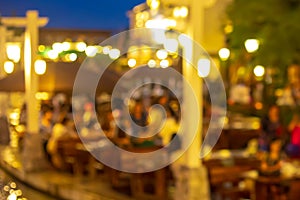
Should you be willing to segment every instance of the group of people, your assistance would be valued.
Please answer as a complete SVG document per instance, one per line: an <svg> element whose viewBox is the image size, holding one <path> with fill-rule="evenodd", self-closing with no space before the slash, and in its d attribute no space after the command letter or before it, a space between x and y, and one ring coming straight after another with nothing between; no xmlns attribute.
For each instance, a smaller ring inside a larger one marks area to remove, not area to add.
<svg viewBox="0 0 300 200"><path fill-rule="evenodd" d="M131 137L133 143L138 143L139 140L144 140L141 138L149 136L156 143L164 146L168 145L171 140L173 135L177 134L179 129L179 115L171 106L169 100L167 96L162 96L154 101L148 108L143 106L142 102L137 101L134 106L131 113L131 119L132 117L131 126L131 131L132 139Z"/></svg>
<svg viewBox="0 0 300 200"><path fill-rule="evenodd" d="M98 113L95 116L90 114L93 106L88 102L85 107L84 105L83 112L71 113L70 106L63 105L57 110L53 109L53 106L46 104L41 107L40 129L40 133L42 140L44 150L47 157L55 167L60 168L62 160L57 149L57 143L60 139L68 137L83 137L89 134L95 133L100 137L101 135L111 139L122 138L126 138L130 145L139 146L166 146L178 132L179 128L179 111L174 109L168 96L164 95L150 102L146 105L145 101L141 100L132 100L131 105L129 107L120 107L116 110ZM124 111L126 108L129 112L129 116L124 116ZM76 130L75 126L74 122L76 122Z"/></svg>
<svg viewBox="0 0 300 200"><path fill-rule="evenodd" d="M72 119L69 114L68 110L61 109L58 114L55 118L55 113L51 105L44 105L41 111L41 115L39 132L42 139L42 143L45 154L47 158L55 168L62 168L63 162L61 157L59 153L57 144L59 140L63 138L75 137L79 136L76 133L74 123Z"/></svg>
<svg viewBox="0 0 300 200"><path fill-rule="evenodd" d="M152 101L148 102L144 99L133 99L128 107L121 107L118 109L108 112L105 119L103 120L101 126L104 130L109 138L127 138L130 144L134 146L152 146L156 145L158 146L165 145L169 144L173 134L177 134L179 127L179 115L177 111L173 108L168 96L164 95L156 99L152 99ZM129 115L126 113L129 112Z"/></svg>
<svg viewBox="0 0 300 200"><path fill-rule="evenodd" d="M284 156L292 158L300 158L300 113L295 113L290 121L288 125L284 125L280 113L280 108L276 105L272 105L269 109L266 117L261 120L261 134L259 138L259 148L260 152L266 152L266 153L262 159L261 173L265 175L277 175L280 173L281 163Z"/></svg>

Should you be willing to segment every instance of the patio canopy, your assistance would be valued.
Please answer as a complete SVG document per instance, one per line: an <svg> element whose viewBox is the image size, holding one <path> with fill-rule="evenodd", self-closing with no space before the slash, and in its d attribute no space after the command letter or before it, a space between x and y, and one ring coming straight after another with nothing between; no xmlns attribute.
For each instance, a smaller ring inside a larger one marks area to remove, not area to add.
<svg viewBox="0 0 300 200"><path fill-rule="evenodd" d="M80 63L74 63L52 62L47 64L47 70L45 74L39 76L39 91L52 92L64 92L71 93L73 89L74 80L75 80L77 72L80 66ZM24 70L20 70L12 74L0 79L0 91L5 92L25 92L25 87ZM111 93L120 76L117 72L107 69L103 75L100 80L97 88L97 92L106 92ZM91 77L99 76L97 74L90 71L84 70L83 73L86 73L86 76ZM87 82L83 82L79 84L81 89L83 93L85 89L89 87Z"/></svg>

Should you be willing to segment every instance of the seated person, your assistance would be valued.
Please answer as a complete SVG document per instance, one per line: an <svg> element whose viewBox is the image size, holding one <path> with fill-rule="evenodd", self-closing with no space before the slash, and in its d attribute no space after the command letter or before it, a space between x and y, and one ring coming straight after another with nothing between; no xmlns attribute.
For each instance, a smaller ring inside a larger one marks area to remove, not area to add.
<svg viewBox="0 0 300 200"><path fill-rule="evenodd" d="M54 167L61 169L63 168L63 162L61 156L58 151L58 147L57 144L59 139L71 137L75 137L77 136L75 131L74 130L74 125L72 121L69 118L65 117L59 122L58 122L53 126L53 130L48 143L47 146L47 150L48 152L51 156L51 161Z"/></svg>
<svg viewBox="0 0 300 200"><path fill-rule="evenodd" d="M179 130L179 124L175 117L175 116L174 112L170 109L168 110L166 110L167 117L164 122L163 126L160 131L159 134L162 140L162 144L165 146L169 144L169 142L173 139ZM173 135L174 133L175 135Z"/></svg>
<svg viewBox="0 0 300 200"><path fill-rule="evenodd" d="M286 149L287 155L291 157L295 157L299 158L300 156L300 116L299 114L295 114L293 117L292 121L290 123L288 128L291 134L290 143L288 144Z"/></svg>
<svg viewBox="0 0 300 200"><path fill-rule="evenodd" d="M279 176L282 164L282 142L281 140L277 138L273 138L270 143L270 147L269 148L270 150L268 154L267 153L263 159L262 157L262 161L259 173L264 176Z"/></svg>
<svg viewBox="0 0 300 200"><path fill-rule="evenodd" d="M284 143L286 141L283 141L285 137L285 132L284 127L281 120L278 106L274 105L273 105L269 108L267 116L264 117L261 121L261 127L262 133L259 138L259 149L262 151L269 151L268 147L270 146L270 141L274 138L281 138Z"/></svg>

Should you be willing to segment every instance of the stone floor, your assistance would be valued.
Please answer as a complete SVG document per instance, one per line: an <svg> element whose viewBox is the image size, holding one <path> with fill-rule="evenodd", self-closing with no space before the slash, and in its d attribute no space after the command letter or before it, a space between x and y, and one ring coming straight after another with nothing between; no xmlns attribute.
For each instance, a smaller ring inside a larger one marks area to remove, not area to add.
<svg viewBox="0 0 300 200"><path fill-rule="evenodd" d="M76 176L70 173L66 172L60 172L55 170L50 167L45 170L39 170L31 172L25 172L22 163L18 149L13 148L8 146L0 146L0 167L12 176L20 181L25 183L34 188L52 195L60 199L81 200L134 200L130 196L124 193L115 190L111 186L106 175L99 173L95 178L91 178L87 176ZM39 164L37 160L37 165Z"/></svg>

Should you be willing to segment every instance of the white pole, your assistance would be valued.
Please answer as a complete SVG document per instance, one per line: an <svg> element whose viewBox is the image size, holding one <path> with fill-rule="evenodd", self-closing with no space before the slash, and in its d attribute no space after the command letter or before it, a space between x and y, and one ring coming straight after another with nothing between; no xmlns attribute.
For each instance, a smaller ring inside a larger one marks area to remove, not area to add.
<svg viewBox="0 0 300 200"><path fill-rule="evenodd" d="M4 78L5 76L4 68L4 64L6 59L6 35L7 33L6 28L4 25L0 25L0 78ZM6 115L6 111L8 106L7 102L8 98L8 96L6 93L0 92L0 118L2 114L3 115Z"/></svg>
<svg viewBox="0 0 300 200"><path fill-rule="evenodd" d="M183 60L183 75L186 79L189 82L190 86L185 85L184 87L192 87L194 94L189 93L187 89L184 88L183 94L184 104L183 121L184 119L185 134L194 134L196 135L191 145L185 154L186 158L186 164L191 168L197 168L201 165L201 161L199 156L202 134L202 109L203 105L202 98L202 80L198 77L197 66L193 66L184 59ZM203 40L203 35L204 11L203 2L198 0L191 0L190 5L190 16L186 34L192 39L200 45ZM190 57L190 59L194 65L197 63L198 55L196 55L194 46L191 46L192 49L187 51L186 49L184 52L186 54L192 54L190 55L183 55L186 57ZM193 126L191 118L195 116L199 116L198 130L196 134L189 131L189 127ZM188 103L189 99L193 98L193 95L195 95L200 110L195 109L192 105Z"/></svg>
<svg viewBox="0 0 300 200"><path fill-rule="evenodd" d="M29 11L26 13L27 21L25 34L24 55L24 59L25 81L25 94L27 109L27 132L32 134L32 133L36 134L39 130L39 122L38 120L39 116L39 112L38 101L35 96L38 89L38 76L35 74L33 65L36 59L37 50L38 44L38 11Z"/></svg>
<svg viewBox="0 0 300 200"><path fill-rule="evenodd" d="M5 76L4 70L3 66L4 68L4 64L6 57L6 27L2 25L0 25L0 37L1 35L0 40L0 78L1 78Z"/></svg>
<svg viewBox="0 0 300 200"><path fill-rule="evenodd" d="M210 199L209 185L206 168L202 164L200 157L200 152L202 140L202 123L203 119L202 112L203 107L202 86L203 86L202 79L198 76L197 65L197 61L199 58L201 52L196 52L195 42L201 45L204 39L204 20L205 2L202 0L191 0L183 2L188 4L190 14L186 32L185 33L194 41L191 45L184 48L183 55L182 71L183 75L189 84L184 84L183 93L183 109L182 116L184 129L182 133L186 136L183 139L183 143L188 143L191 141L184 141L191 138L195 135L191 145L183 155L182 160L185 162L174 163L172 166L173 172L176 178L176 190L174 196L175 200L181 200L204 199L202 200ZM195 126L194 119L196 115L200 122L197 125L197 133L193 132L193 127ZM199 109L196 109L189 101L196 97L196 98ZM174 0L169 0L168 3L176 5ZM189 93L188 87L192 87L193 93ZM181 164L188 170L182 170ZM186 61L192 61L190 63Z"/></svg>

